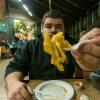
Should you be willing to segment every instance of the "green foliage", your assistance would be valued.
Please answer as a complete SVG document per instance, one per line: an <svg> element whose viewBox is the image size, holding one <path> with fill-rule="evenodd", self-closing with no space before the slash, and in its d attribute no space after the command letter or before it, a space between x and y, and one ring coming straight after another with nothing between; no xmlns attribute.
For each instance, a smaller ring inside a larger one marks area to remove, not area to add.
<svg viewBox="0 0 100 100"><path fill-rule="evenodd" d="M15 24L14 27L16 30L20 30L21 29L26 30L26 26L25 23L21 22L19 22Z"/></svg>

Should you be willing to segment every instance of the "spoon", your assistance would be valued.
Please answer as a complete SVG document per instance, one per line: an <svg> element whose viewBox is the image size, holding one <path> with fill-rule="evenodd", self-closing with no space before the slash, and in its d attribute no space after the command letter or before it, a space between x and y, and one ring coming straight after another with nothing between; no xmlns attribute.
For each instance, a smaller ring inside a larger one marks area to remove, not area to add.
<svg viewBox="0 0 100 100"><path fill-rule="evenodd" d="M64 98L66 96L60 96L60 97L49 94L38 90L34 90L33 88L33 92L35 92L40 93L40 94L49 96L53 98L54 99L60 98Z"/></svg>
<svg viewBox="0 0 100 100"><path fill-rule="evenodd" d="M33 88L33 92L36 92L41 94L50 96L54 97L56 97L52 95L38 90L34 90Z"/></svg>
<svg viewBox="0 0 100 100"><path fill-rule="evenodd" d="M63 48L63 50L67 51L71 51L78 50L80 46L84 45L82 44L93 43L93 40L84 40L86 41L81 41L78 43L72 46L72 48Z"/></svg>

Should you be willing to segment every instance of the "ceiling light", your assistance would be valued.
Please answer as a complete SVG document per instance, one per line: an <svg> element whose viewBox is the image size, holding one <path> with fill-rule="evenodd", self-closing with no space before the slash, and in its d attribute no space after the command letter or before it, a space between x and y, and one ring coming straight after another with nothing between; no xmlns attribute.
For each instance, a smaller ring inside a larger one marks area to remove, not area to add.
<svg viewBox="0 0 100 100"><path fill-rule="evenodd" d="M21 21L17 19L14 19L14 23L17 23Z"/></svg>
<svg viewBox="0 0 100 100"><path fill-rule="evenodd" d="M18 0L20 2L23 0Z"/></svg>
<svg viewBox="0 0 100 100"><path fill-rule="evenodd" d="M27 12L28 10L27 6L23 4L23 8L24 7Z"/></svg>
<svg viewBox="0 0 100 100"><path fill-rule="evenodd" d="M32 16L32 13L28 11L29 15Z"/></svg>
<svg viewBox="0 0 100 100"><path fill-rule="evenodd" d="M32 14L29 10L27 6L23 4L24 9L28 12L31 17L32 15Z"/></svg>

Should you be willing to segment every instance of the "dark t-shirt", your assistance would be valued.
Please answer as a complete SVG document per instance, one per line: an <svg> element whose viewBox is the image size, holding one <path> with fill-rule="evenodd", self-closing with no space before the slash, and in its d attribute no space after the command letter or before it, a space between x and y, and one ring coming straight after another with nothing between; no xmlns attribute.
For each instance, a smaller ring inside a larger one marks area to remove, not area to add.
<svg viewBox="0 0 100 100"><path fill-rule="evenodd" d="M70 52L67 52L68 59L68 63L67 64L65 60L64 67L64 71L62 72L59 71L54 65L50 64L51 58L52 57L48 54L44 52L43 44L43 40L41 35L39 35L39 37L37 39L29 41L24 48L22 48L18 49L18 50L12 61L11 61L7 67L5 74L5 77L10 73L15 71L19 71L23 73L24 75L28 75L29 73L29 78L32 79L56 79L73 78L73 74L75 70L75 62Z"/></svg>

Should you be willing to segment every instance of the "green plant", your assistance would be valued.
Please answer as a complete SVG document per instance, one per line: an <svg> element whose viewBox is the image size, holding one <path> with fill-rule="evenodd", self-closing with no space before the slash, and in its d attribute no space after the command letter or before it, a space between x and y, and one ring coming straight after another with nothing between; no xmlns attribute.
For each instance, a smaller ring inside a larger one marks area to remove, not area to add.
<svg viewBox="0 0 100 100"><path fill-rule="evenodd" d="M15 30L22 30L20 29L26 30L26 26L25 23L21 22L18 22L17 24L16 22L14 26Z"/></svg>

